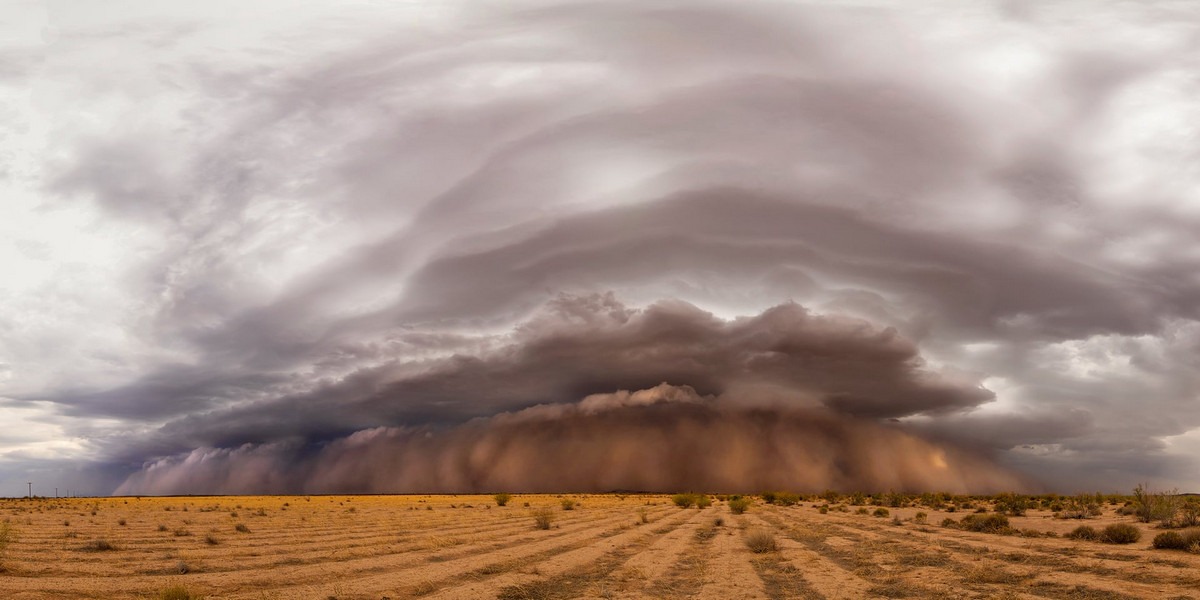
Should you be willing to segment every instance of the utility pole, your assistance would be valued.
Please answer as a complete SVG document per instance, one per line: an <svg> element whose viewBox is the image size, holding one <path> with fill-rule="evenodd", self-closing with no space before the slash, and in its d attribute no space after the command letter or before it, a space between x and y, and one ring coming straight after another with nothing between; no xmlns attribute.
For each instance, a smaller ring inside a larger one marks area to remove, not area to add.
<svg viewBox="0 0 1200 600"><path fill-rule="evenodd" d="M55 498L58 499L58 489L56 486L55 491Z"/></svg>
<svg viewBox="0 0 1200 600"><path fill-rule="evenodd" d="M28 482L27 484L29 487L29 491L28 498L31 499L32 499L32 482Z"/></svg>

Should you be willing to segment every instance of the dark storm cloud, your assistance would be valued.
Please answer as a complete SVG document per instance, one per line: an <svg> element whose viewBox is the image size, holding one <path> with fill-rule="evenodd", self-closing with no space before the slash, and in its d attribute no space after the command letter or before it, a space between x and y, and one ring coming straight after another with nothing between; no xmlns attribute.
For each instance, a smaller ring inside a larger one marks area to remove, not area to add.
<svg viewBox="0 0 1200 600"><path fill-rule="evenodd" d="M165 425L156 439L156 451L176 451L192 446L234 446L264 439L328 439L374 425L447 424L544 403L572 402L587 395L619 389L644 389L666 382L687 384L708 395L752 388L770 388L778 404L823 408L853 417L883 418L959 411L989 401L993 395L968 376L946 377L925 367L915 345L891 329L881 329L865 321L844 317L813 315L795 303L775 307L757 316L724 321L681 301L659 303L640 310L627 308L612 296L558 297L486 352L415 362L399 362L361 371L305 393L186 416ZM147 449L125 447L123 451L143 452Z"/></svg>
<svg viewBox="0 0 1200 600"><path fill-rule="evenodd" d="M589 397L577 404L542 405L516 413L505 413L445 431L381 428L362 431L309 454L293 443L250 445L223 450L203 449L148 465L115 491L119 494L194 493L321 493L336 492L397 493L436 490L460 493L517 490L536 492L635 490L661 492L685 489L738 492L768 489L791 489L813 492L829 489L877 491L943 489L963 494L1029 488L1027 480L962 450L930 443L897 430L816 412L776 408L746 409L735 404L718 405L689 389L663 385L647 390Z"/></svg>
<svg viewBox="0 0 1200 600"><path fill-rule="evenodd" d="M63 26L33 84L53 115L39 147L41 210L82 211L81 238L99 231L118 263L96 282L82 278L98 264L56 273L49 287L1 299L0 397L49 406L101 461L168 466L212 456L214 465L281 469L279 484L293 490L335 455L361 430L383 454L405 446L409 430L458 431L470 419L668 382L729 400L731 412L820 410L829 427L872 432L876 421L898 418L907 434L964 445L1056 482L1071 464L1114 464L1099 481L1130 481L1143 472L1179 477L1190 463L1168 439L1199 428L1200 290L1193 165L1200 154L1187 127L1198 37L1196 19L1153 4L1080 13L1058 3L984 5L975 11L915 6L846 8L808 3L693 2L685 3L524 3L415 14L349 6L327 16L289 7L242 20L205 16L133 20ZM448 456L475 443L473 435L448 433L421 455ZM190 470L133 479L162 491Z"/></svg>

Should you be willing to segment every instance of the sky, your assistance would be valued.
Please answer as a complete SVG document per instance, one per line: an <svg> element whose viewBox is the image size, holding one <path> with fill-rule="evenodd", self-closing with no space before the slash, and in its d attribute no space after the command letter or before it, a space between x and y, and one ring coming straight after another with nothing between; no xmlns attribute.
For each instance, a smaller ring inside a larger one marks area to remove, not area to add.
<svg viewBox="0 0 1200 600"><path fill-rule="evenodd" d="M731 490L1129 491L1136 483L1200 492L1200 6L1195 1L817 2L704 1L170 2L6 2L0 14L0 494L108 494L477 491Z"/></svg>

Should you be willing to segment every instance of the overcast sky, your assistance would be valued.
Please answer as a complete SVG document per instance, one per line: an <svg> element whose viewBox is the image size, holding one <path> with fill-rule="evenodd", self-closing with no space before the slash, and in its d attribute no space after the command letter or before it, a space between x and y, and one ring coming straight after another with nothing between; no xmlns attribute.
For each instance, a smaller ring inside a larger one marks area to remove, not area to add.
<svg viewBox="0 0 1200 600"><path fill-rule="evenodd" d="M1200 6L1197 2L619 2L86 2L6 3L0 22L0 494L61 493L473 489L490 486L723 485L837 485L1126 491L1139 482L1200 492ZM764 423L782 424L771 451L830 457L828 472L776 472L745 480L708 458L725 479L655 479L649 469L678 472L679 461L588 467L622 474L575 481L553 470L480 480L497 456L482 450L529 437L528 420L555 425L528 452L555 452L581 440L599 449L654 422L665 444L628 452L669 452L715 435L727 445L758 438ZM893 468L872 464L910 449L925 459ZM437 473L409 473L416 461L434 462ZM921 479L926 464L947 470L943 478ZM488 456L467 467L457 456Z"/></svg>

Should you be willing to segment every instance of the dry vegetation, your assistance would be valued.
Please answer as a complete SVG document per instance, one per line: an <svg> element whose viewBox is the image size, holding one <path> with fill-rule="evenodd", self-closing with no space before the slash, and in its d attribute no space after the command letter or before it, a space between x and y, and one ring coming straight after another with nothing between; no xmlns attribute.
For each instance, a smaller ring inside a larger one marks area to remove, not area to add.
<svg viewBox="0 0 1200 600"><path fill-rule="evenodd" d="M1193 498L1141 492L1133 496L1027 496L965 497L946 494L804 495L776 492L752 497L703 495L573 495L226 497L0 500L0 599L268 599L367 600L412 598L457 599L781 599L933 598L1103 600L1200 598L1200 531L1189 511Z"/></svg>

